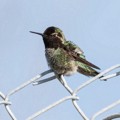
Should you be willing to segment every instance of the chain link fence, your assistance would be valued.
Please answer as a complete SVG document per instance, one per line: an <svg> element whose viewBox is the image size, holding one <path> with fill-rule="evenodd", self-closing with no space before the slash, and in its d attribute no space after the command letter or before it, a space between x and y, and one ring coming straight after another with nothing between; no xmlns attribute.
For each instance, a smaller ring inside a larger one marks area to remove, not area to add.
<svg viewBox="0 0 120 120"><path fill-rule="evenodd" d="M54 107L55 107L60 104L68 100L71 100L72 102L72 103L77 111L83 119L84 120L95 120L98 116L111 109L112 109L117 106L120 105L120 99L116 101L108 106L107 106L94 114L91 118L88 118L84 111L81 109L77 102L79 100L79 96L77 96L78 92L80 92L80 90L88 86L98 79L100 77L104 75L104 77L101 78L101 80L109 80L109 79L117 76L120 75L120 71L113 74L112 74L105 76L106 75L105 74L110 72L118 68L120 68L120 64L113 66L100 73L100 74L90 79L86 82L85 82L79 86L74 90L71 89L67 83L63 76L62 76L59 78L58 79L65 88L70 94L69 96L65 96L65 97L59 100L45 108L35 113L27 118L25 119L28 120L32 120L34 119L43 113L46 112ZM48 74L54 71L50 70L48 70L38 75L26 82L12 90L6 95L4 93L0 92L1 101L0 102L0 108L3 104L5 108L9 115L12 120L17 120L20 118L16 118L16 117L14 113L11 108L12 104L11 100L10 102L10 97L14 94L16 94L21 90L25 88L27 86L31 84L36 85L38 85L55 79L56 77L55 75L50 77L46 79L40 80L39 79ZM105 116L107 117L102 119L106 120L111 120L117 118L119 118L120 120L120 113L117 113L109 116Z"/></svg>

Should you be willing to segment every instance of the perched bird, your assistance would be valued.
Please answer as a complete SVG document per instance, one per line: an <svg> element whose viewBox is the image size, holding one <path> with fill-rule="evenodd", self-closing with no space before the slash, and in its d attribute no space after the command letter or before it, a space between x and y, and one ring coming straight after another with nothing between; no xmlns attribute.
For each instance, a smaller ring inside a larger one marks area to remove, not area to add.
<svg viewBox="0 0 120 120"><path fill-rule="evenodd" d="M89 76L95 76L100 73L95 70L96 69L100 69L100 68L88 61L86 59L82 50L76 45L72 42L71 41L67 41L61 29L60 29L56 27L52 26L53 27L49 27L43 32L45 33L41 33L30 31L32 33L37 34L42 36L45 47L45 53L48 64L51 69L58 75L67 75L65 76L71 75L76 72L78 72L84 75Z"/></svg>

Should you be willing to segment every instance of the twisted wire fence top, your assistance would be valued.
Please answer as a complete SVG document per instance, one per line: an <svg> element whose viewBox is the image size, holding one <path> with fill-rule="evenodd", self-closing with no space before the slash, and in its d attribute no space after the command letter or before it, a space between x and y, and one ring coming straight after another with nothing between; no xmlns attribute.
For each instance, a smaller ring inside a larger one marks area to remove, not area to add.
<svg viewBox="0 0 120 120"><path fill-rule="evenodd" d="M26 119L27 120L32 120L34 119L43 113L54 107L58 107L56 106L68 100L71 100L73 105L80 115L81 118L85 120L95 120L98 116L115 107L120 105L120 99L119 99L105 107L94 114L93 116L89 117L88 118L88 114L87 116L85 109L84 112L80 106L77 101L81 101L82 97L80 100L79 97L78 92L85 87L89 86L92 83L98 79L99 77L104 75L104 77L100 80L106 80L107 78L107 81L111 78L115 77L120 75L120 73L119 71L115 73L108 75L105 76L105 74L110 72L111 71L120 67L120 65L115 65L104 71L100 73L100 74L78 86L75 90L72 90L70 86L67 83L63 76L61 76L59 80L60 82L70 94L69 96L66 96L57 101L45 108L33 114L28 116ZM1 97L0 103L1 107L3 104L5 108L9 115L9 117L13 120L17 120L21 118L16 118L18 117L14 114L14 112L16 110L12 109L12 105L15 105L13 104L10 97L14 95L14 94L18 94L22 89L26 88L29 84L37 85L53 80L56 78L54 74L52 77L51 77L44 79L40 80L40 78L52 72L52 70L48 70L44 72L38 75L37 75L28 81L15 88L7 93L6 95L0 91L0 99ZM116 113L105 117L104 120L108 120L116 118L120 118L120 114L118 113ZM119 93L118 96L119 98ZM37 100L37 95L36 98ZM42 98L44 99L43 96Z"/></svg>

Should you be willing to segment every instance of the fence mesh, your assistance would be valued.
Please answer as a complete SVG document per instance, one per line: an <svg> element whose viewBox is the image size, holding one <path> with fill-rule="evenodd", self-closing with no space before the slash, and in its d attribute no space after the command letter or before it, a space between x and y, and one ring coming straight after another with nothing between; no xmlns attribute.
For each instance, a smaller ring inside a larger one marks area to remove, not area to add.
<svg viewBox="0 0 120 120"><path fill-rule="evenodd" d="M43 109L35 113L27 118L25 119L28 120L32 120L34 119L43 113L46 112L54 107L55 107L60 104L68 100L71 100L73 105L80 115L84 120L95 120L98 116L111 109L112 109L117 106L120 105L120 99L112 103L108 106L107 106L94 114L91 118L88 118L84 111L81 109L77 102L79 100L79 96L77 96L78 92L80 92L80 90L88 86L98 79L100 77L104 75L104 77L100 78L103 80L109 80L109 79L120 75L120 71L113 74L112 74L105 76L106 73L108 73L120 67L120 64L113 66L100 73L100 74L90 79L86 82L85 82L79 86L74 90L71 89L67 83L63 76L62 76L59 78L58 79L65 88L70 94L69 96L66 96L63 98L50 105ZM17 119L11 108L12 104L11 103L10 98L13 94L17 94L19 91L23 89L27 86L31 84L36 85L44 83L55 79L56 77L55 75L45 79L41 80L39 80L39 79L48 74L54 71L51 70L48 70L38 75L26 82L12 90L5 95L4 93L0 92L1 101L0 102L0 108L3 104L5 108L9 115L12 120L17 120ZM120 118L120 113L117 113L109 116L105 116L107 117L102 119L106 120L111 120L116 118Z"/></svg>

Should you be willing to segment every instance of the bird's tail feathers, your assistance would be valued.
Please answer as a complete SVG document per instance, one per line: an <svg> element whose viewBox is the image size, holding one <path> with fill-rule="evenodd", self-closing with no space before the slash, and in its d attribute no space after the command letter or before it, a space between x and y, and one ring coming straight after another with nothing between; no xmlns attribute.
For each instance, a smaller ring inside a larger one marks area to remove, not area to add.
<svg viewBox="0 0 120 120"><path fill-rule="evenodd" d="M93 77L99 74L100 73L90 67L88 67L84 68L79 66L77 70L78 72L87 76L92 76Z"/></svg>

